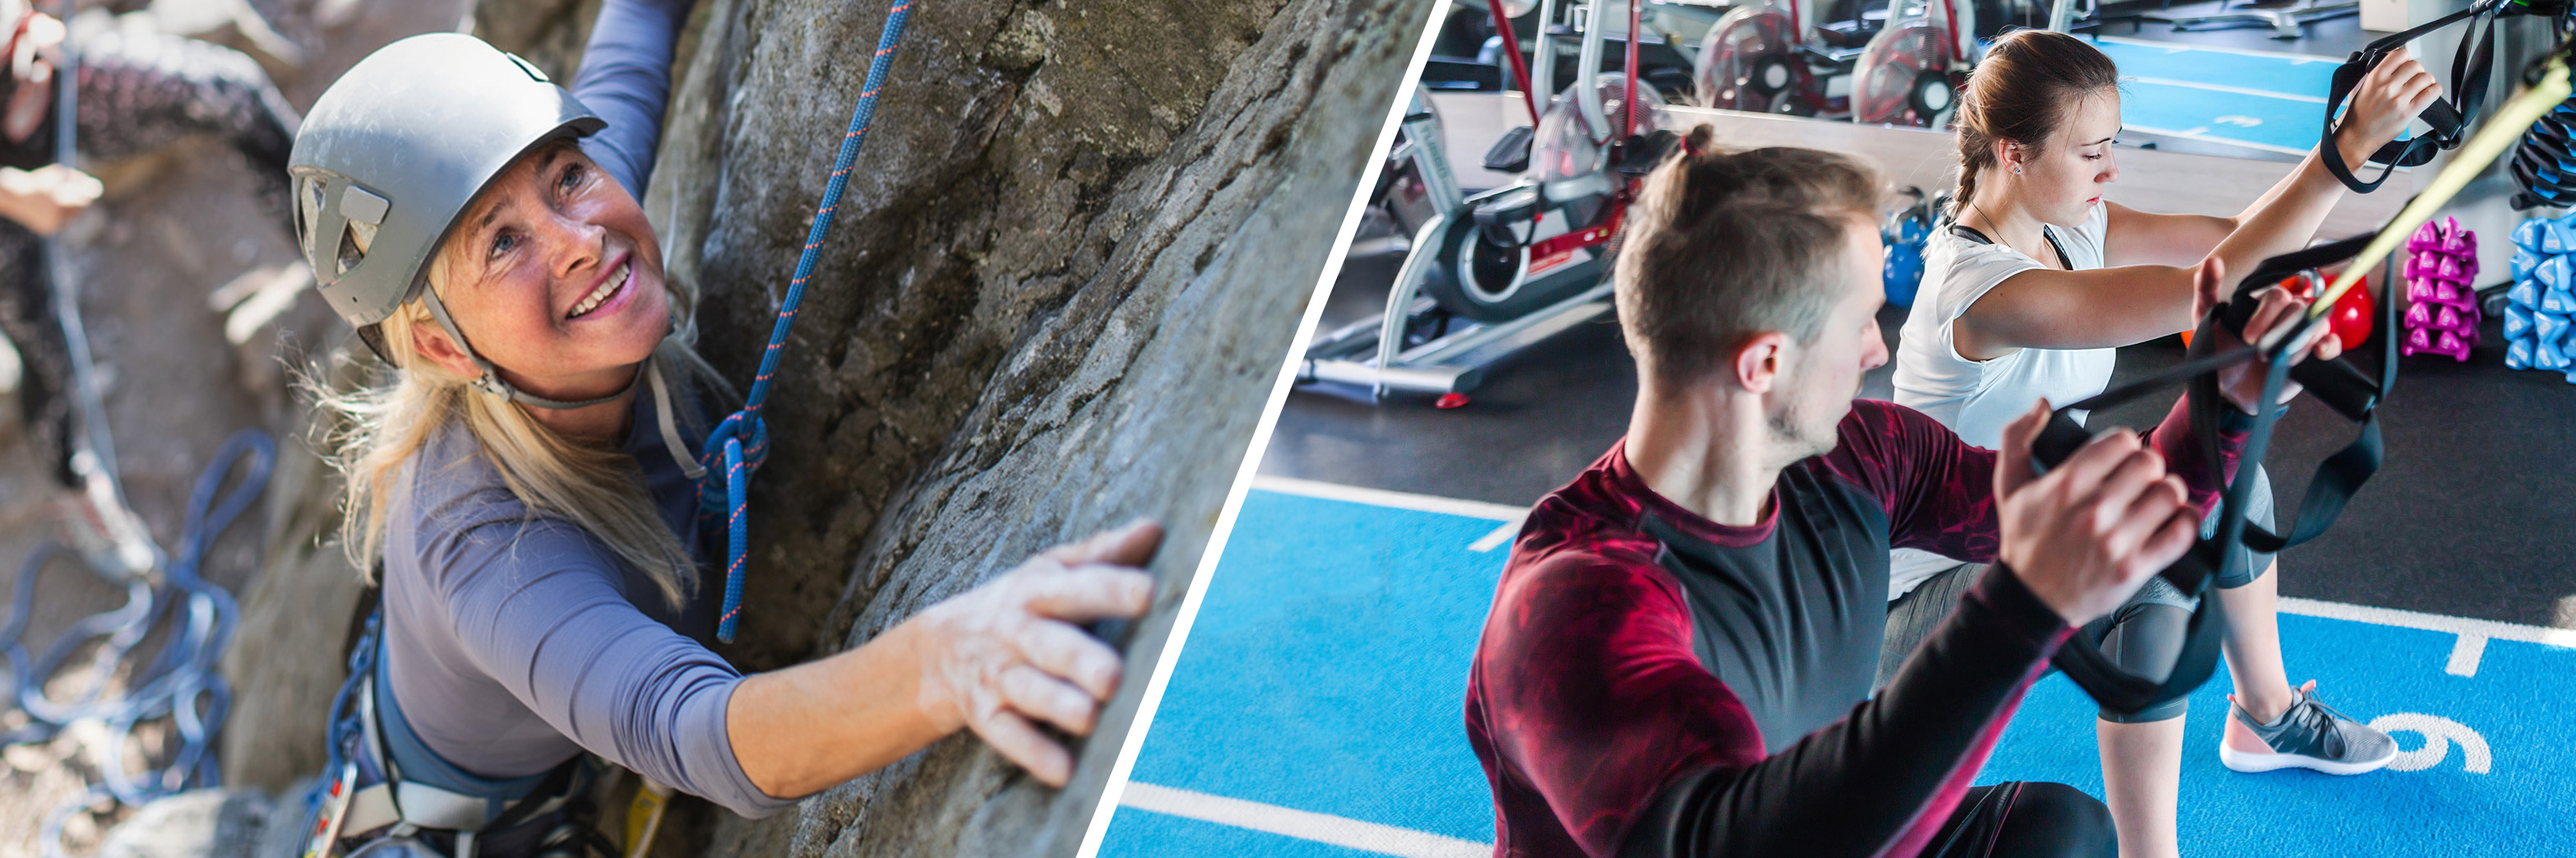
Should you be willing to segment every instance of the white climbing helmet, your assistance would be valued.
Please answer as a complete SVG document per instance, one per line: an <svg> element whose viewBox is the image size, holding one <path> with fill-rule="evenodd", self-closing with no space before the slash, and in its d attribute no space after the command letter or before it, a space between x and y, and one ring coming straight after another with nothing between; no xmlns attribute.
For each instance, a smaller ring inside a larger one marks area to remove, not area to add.
<svg viewBox="0 0 2576 858"><path fill-rule="evenodd" d="M331 85L305 116L292 149L289 170L296 200L298 237L323 299L382 356L380 323L406 301L425 294L432 316L461 345L465 340L426 283L428 262L463 210L491 180L525 154L553 140L588 136L606 123L529 62L466 34L440 33L407 37L375 51ZM500 380L493 367L476 354L480 389L541 407L575 407L514 390Z"/></svg>

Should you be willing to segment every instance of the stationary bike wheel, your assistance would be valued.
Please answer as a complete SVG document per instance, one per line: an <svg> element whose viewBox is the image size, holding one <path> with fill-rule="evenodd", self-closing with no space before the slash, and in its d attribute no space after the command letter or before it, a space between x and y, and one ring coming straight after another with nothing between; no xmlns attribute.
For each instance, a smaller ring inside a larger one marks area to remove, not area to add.
<svg viewBox="0 0 2576 858"><path fill-rule="evenodd" d="M1943 117L1956 103L1955 92L1945 70L1929 69L1919 74L1908 94L1909 107L1930 127L1941 128L1938 117Z"/></svg>
<svg viewBox="0 0 2576 858"><path fill-rule="evenodd" d="M1439 242L1436 263L1427 271L1422 290L1452 314L1481 323L1495 323L1513 320L1559 301L1596 282L1601 263L1599 258L1554 269L1534 280L1528 277L1530 258L1528 246L1506 246L1493 243L1467 218L1450 223Z"/></svg>
<svg viewBox="0 0 2576 858"><path fill-rule="evenodd" d="M1768 55L1757 58L1752 64L1743 86L1762 96L1773 96L1788 88L1793 81L1794 75L1787 57L1778 55Z"/></svg>

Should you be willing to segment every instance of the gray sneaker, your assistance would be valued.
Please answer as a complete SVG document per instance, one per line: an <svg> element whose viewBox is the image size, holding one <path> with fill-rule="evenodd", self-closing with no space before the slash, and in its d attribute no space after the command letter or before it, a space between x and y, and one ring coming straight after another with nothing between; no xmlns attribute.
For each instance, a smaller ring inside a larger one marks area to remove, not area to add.
<svg viewBox="0 0 2576 858"><path fill-rule="evenodd" d="M2398 753L2395 741L2384 732L2357 721L2322 703L2313 695L2314 682L2292 689L2293 702L2276 721L2266 724L2255 722L2247 711L2231 702L2231 716L2265 741L2274 753L2252 753L2235 750L2221 738L2220 759L2228 769L2240 772L2262 772L2297 766L2339 776L2370 772L2386 766Z"/></svg>

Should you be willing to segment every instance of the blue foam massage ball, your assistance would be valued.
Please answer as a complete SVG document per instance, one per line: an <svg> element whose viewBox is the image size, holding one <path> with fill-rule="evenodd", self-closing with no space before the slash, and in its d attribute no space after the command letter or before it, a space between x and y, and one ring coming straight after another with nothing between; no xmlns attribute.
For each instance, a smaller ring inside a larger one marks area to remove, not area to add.
<svg viewBox="0 0 2576 858"><path fill-rule="evenodd" d="M2576 226L2563 219L2548 221L2541 232L2538 251L2544 254L2561 254L2576 252Z"/></svg>
<svg viewBox="0 0 2576 858"><path fill-rule="evenodd" d="M2548 370L2566 370L2572 365L2576 365L2576 361L2569 358L2556 342L2541 340L2534 347L2532 357L2532 366Z"/></svg>
<svg viewBox="0 0 2576 858"><path fill-rule="evenodd" d="M2567 288L2561 287L2544 291L2538 309L2546 313L2576 314L2576 294L2571 294Z"/></svg>
<svg viewBox="0 0 2576 858"><path fill-rule="evenodd" d="M2540 299L2540 288L2536 280L2521 280L2514 283L2507 294L2510 305L2531 309L2536 309Z"/></svg>
<svg viewBox="0 0 2576 858"><path fill-rule="evenodd" d="M2566 256L2554 255L2544 259L2534 270L2532 279L2545 289L2564 289L2576 275L2576 269L2571 269L2571 262Z"/></svg>
<svg viewBox="0 0 2576 858"><path fill-rule="evenodd" d="M2570 325L2569 318L2564 315L2545 312L2534 315L2534 339L2537 344L2555 347L2563 341Z"/></svg>
<svg viewBox="0 0 2576 858"><path fill-rule="evenodd" d="M2541 247L2541 237L2546 229L2547 219L2534 217L2524 220L2513 229L2510 238L2511 242L2522 250L2538 253Z"/></svg>

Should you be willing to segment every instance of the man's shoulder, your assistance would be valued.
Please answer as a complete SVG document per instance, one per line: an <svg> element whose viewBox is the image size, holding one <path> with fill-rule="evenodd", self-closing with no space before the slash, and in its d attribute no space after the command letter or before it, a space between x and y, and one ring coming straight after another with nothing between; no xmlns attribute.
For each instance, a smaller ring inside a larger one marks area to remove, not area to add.
<svg viewBox="0 0 2576 858"><path fill-rule="evenodd" d="M1837 428L1847 435L1857 430L1875 431L1883 433L1896 431L1919 432L1937 429L1944 432L1949 431L1938 420L1914 408L1887 400L1855 398L1850 409Z"/></svg>
<svg viewBox="0 0 2576 858"><path fill-rule="evenodd" d="M1908 406L1883 400L1854 399L1851 408L1837 426L1837 446L1832 452L1806 461L1838 471L1870 471L1912 466L1912 459L1928 448L1957 443L1956 433L1932 417Z"/></svg>
<svg viewBox="0 0 2576 858"><path fill-rule="evenodd" d="M1602 488L1588 471L1585 477L1545 497L1533 507L1505 570L1497 602L1507 603L1545 593L1564 594L1568 589L1585 591L1590 598L1614 595L1615 591L1660 588L1669 581L1669 575L1657 562L1661 543L1639 529L1636 513L1601 495Z"/></svg>

